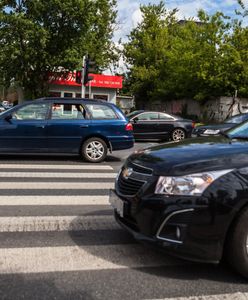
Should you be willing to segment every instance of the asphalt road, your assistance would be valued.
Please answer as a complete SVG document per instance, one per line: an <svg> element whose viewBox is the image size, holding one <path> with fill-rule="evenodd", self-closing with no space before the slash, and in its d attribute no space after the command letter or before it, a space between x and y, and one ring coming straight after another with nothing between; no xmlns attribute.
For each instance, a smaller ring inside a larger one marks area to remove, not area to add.
<svg viewBox="0 0 248 300"><path fill-rule="evenodd" d="M113 185L115 176L123 161L133 150L128 150L112 154L101 164L88 164L75 157L24 157L20 156L0 157L0 299L149 299L184 298L202 296L201 299L248 299L248 289L247 280L235 273L224 262L219 265L200 264L179 260L138 243L115 222L108 200L108 191ZM152 145L140 143L135 145L135 150Z"/></svg>

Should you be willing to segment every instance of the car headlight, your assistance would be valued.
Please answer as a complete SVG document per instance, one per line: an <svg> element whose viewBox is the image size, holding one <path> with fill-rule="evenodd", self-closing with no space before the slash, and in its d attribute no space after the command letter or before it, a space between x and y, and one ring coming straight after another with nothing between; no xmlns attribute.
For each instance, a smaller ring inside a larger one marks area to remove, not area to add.
<svg viewBox="0 0 248 300"><path fill-rule="evenodd" d="M232 169L227 169L229 170L214 171L194 174L182 176L177 176L169 177L160 176L157 183L155 190L155 194L176 195L201 195L208 186L221 176L227 173L232 171Z"/></svg>
<svg viewBox="0 0 248 300"><path fill-rule="evenodd" d="M204 134L208 134L212 135L210 134L214 135L220 133L220 131L218 128L217 130L211 129L206 129L204 132Z"/></svg>

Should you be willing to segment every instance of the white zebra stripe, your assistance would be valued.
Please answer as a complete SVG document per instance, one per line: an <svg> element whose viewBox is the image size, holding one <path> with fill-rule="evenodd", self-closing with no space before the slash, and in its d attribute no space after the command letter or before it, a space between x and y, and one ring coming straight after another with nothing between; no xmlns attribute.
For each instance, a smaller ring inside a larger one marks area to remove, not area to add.
<svg viewBox="0 0 248 300"><path fill-rule="evenodd" d="M137 244L130 245L109 245L85 246L81 247L77 246L55 247L18 248L8 248L0 249L1 264L0 265L0 273L4 274L54 272L93 270L120 269L161 266L182 265L182 261L176 260L159 253L155 253L141 245Z"/></svg>
<svg viewBox="0 0 248 300"><path fill-rule="evenodd" d="M113 168L111 166L107 165L97 165L93 164L87 165L84 164L80 165L79 164L75 165L50 165L42 164L44 165L36 164L0 164L0 171L1 169L1 168L6 169L11 169L9 170L16 169L36 169L41 170L39 169L64 170L72 169L77 170L113 170Z"/></svg>
<svg viewBox="0 0 248 300"><path fill-rule="evenodd" d="M107 196L32 196L34 195L30 196L23 195L25 196L1 196L0 199L0 206L23 206L30 205L41 206L60 205L58 206L67 205L73 206L76 205L108 205L109 203L108 201L109 197Z"/></svg>
<svg viewBox="0 0 248 300"><path fill-rule="evenodd" d="M248 300L248 293L244 293L239 292L235 293L229 294L209 295L194 296L184 297L168 298L150 299L149 300ZM145 299L147 300L149 299Z"/></svg>

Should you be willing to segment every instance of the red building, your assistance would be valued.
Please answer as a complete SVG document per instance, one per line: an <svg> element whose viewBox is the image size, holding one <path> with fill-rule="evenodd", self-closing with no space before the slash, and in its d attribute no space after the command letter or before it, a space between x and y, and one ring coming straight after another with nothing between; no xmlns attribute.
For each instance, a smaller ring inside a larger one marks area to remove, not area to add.
<svg viewBox="0 0 248 300"><path fill-rule="evenodd" d="M122 88L122 76L114 76L98 74L91 74L95 78L87 84L85 94L86 98L101 99L108 101L112 103L116 104L117 91ZM62 97L81 97L81 84L76 83L76 72L71 72L65 77L59 77L50 73L49 78L49 96Z"/></svg>

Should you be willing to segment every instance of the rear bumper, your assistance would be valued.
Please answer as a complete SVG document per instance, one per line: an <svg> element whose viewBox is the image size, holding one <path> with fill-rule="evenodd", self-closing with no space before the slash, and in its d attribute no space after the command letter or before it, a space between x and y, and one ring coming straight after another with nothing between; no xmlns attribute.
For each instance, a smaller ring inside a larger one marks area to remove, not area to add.
<svg viewBox="0 0 248 300"><path fill-rule="evenodd" d="M120 150L129 149L133 147L134 145L134 140L133 136L121 136L117 137L109 137L109 140L111 144L112 148L113 151Z"/></svg>

